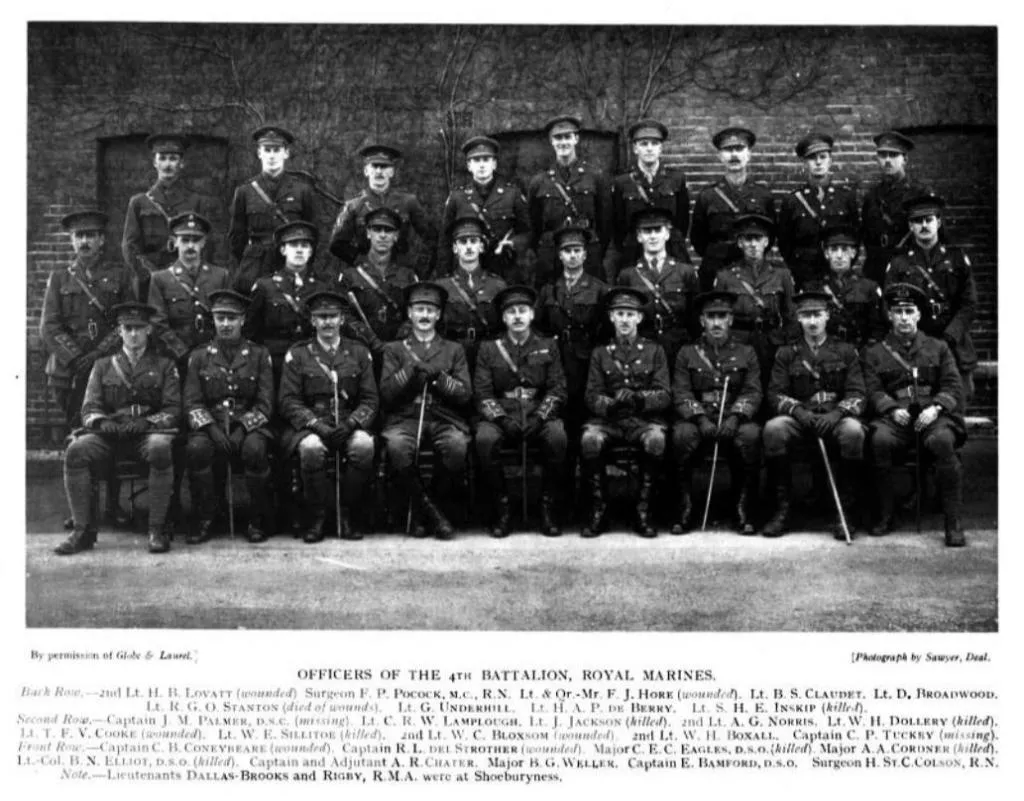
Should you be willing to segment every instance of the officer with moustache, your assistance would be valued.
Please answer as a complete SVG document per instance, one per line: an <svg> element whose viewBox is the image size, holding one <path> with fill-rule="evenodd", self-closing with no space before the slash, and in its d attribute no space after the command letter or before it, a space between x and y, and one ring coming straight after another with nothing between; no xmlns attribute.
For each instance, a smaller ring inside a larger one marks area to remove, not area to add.
<svg viewBox="0 0 1024 801"><path fill-rule="evenodd" d="M528 269L529 257L528 250L532 237L526 198L521 188L512 182L498 180L495 175L500 151L500 143L486 136L474 136L467 140L462 147L471 181L451 192L444 206L441 230L448 232L456 219L476 216L481 220L489 244L481 259L485 269L512 284L533 284L533 276ZM452 243L445 235L439 242L437 254L438 274L445 275L451 272L453 261Z"/></svg>
<svg viewBox="0 0 1024 801"><path fill-rule="evenodd" d="M304 543L321 541L331 495L326 470L327 460L340 453L344 459L343 473L336 479L341 481L340 530L342 539L357 540L363 537L351 523L351 510L364 501L365 490L372 475L375 447L372 428L379 408L379 400L370 353L362 344L342 336L343 317L351 313L345 298L330 290L323 290L308 297L307 305L316 333L311 340L295 344L286 355L278 397L279 412L286 422L282 435L282 450L287 459L298 453L307 515Z"/></svg>
<svg viewBox="0 0 1024 801"><path fill-rule="evenodd" d="M967 543L962 527L963 484L962 467L955 450L964 444L967 434L963 419L964 406L961 381L951 349L943 340L923 334L918 325L929 313L930 302L924 292L912 284L889 284L884 292L893 329L883 341L867 348L863 359L865 382L872 413L870 445L875 486L881 515L869 533L875 536L885 535L891 530L894 510L892 467L894 459L907 451L917 437L920 446L935 463L945 519L945 544L950 547L962 547Z"/></svg>
<svg viewBox="0 0 1024 801"><path fill-rule="evenodd" d="M190 354L183 395L189 434L186 449L186 461L195 525L185 540L190 544L199 544L210 539L216 505L215 470L223 476L225 463L239 461L243 466L249 503L248 542L258 543L266 540L270 514L270 470L268 454L274 437L270 425L274 404L273 370L269 350L242 337L242 329L248 298L230 290L221 290L211 293L211 306L216 334L213 340Z"/></svg>
<svg viewBox="0 0 1024 801"><path fill-rule="evenodd" d="M643 292L629 287L616 287L609 291L607 298L608 314L616 333L608 344L595 349L591 357L586 393L586 403L593 416L584 426L581 439L580 454L583 480L591 495L591 515L582 532L583 537L595 537L606 528L606 509L604 485L604 454L608 446L618 442L640 445L641 475L636 507L635 530L643 537L655 537L657 532L650 517L651 498L665 455L667 424L665 418L671 403L668 361L662 346L639 336L638 331L649 300Z"/></svg>
<svg viewBox="0 0 1024 801"><path fill-rule="evenodd" d="M516 444L535 440L539 442L544 462L541 503L541 530L545 536L557 536L561 533L555 509L556 488L563 483L567 444L566 431L559 414L566 400L566 384L559 353L554 340L537 335L532 328L537 298L535 291L525 286L514 286L501 291L495 301L506 327L506 334L499 339L486 341L481 345L474 375L474 399L481 418L475 429L476 452L489 496L494 502L491 537L506 537L510 529L510 505L500 454L503 443Z"/></svg>
<svg viewBox="0 0 1024 801"><path fill-rule="evenodd" d="M761 428L755 420L763 398L758 359L752 347L733 340L731 333L736 294L729 292L712 291L697 298L703 335L697 342L682 347L675 361L673 373L672 396L677 418L672 429L672 451L676 459L679 512L671 533L684 534L692 528L692 464L717 441L724 447L733 491L736 529L743 535L755 534L754 518L760 474ZM720 408L726 410L720 426L718 422Z"/></svg>
<svg viewBox="0 0 1024 801"><path fill-rule="evenodd" d="M385 347L380 389L384 419L383 434L392 480L411 501L415 520L414 536L425 536L428 528L438 539L447 540L454 538L455 529L433 499L438 497L455 503L454 488L463 477L470 430L463 413L473 396L465 352L460 344L441 338L436 330L444 311L448 293L439 284L421 282L406 289L406 305L412 333L403 340L388 343ZM422 435L431 441L435 455L435 489L432 496L424 487L416 462L417 438L421 409L423 422Z"/></svg>

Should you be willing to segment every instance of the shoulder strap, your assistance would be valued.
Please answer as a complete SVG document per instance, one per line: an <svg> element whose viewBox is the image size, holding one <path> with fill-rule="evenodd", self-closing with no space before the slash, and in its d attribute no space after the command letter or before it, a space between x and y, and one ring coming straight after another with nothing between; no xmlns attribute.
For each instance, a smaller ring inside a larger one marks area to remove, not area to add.
<svg viewBox="0 0 1024 801"><path fill-rule="evenodd" d="M727 205L733 213L739 213L739 208L735 204L722 190L717 184L713 188L715 192Z"/></svg>
<svg viewBox="0 0 1024 801"><path fill-rule="evenodd" d="M504 343L501 339L494 340L496 346L500 354L513 372L514 373L518 374L519 370L518 366L512 360Z"/></svg>
<svg viewBox="0 0 1024 801"><path fill-rule="evenodd" d="M756 293L751 284L744 279L738 278L739 282L747 294L755 301L759 308L764 309L765 305L764 301Z"/></svg>
<svg viewBox="0 0 1024 801"><path fill-rule="evenodd" d="M111 359L111 364L124 386L130 391L134 391L134 386L129 379L122 365L119 361L121 354L115 354Z"/></svg>
<svg viewBox="0 0 1024 801"><path fill-rule="evenodd" d="M556 188L562 197L564 202L568 205L574 217L581 217L574 200L568 190L555 172L549 174Z"/></svg>
<svg viewBox="0 0 1024 801"><path fill-rule="evenodd" d="M700 359L704 362L715 375L720 375L720 372L708 358L704 349L700 346L695 346L695 350Z"/></svg>
<svg viewBox="0 0 1024 801"><path fill-rule="evenodd" d="M936 293L941 302L945 302L946 300L945 296L941 289L934 280L922 266L918 263L914 262L915 267L928 283L930 289Z"/></svg>
<svg viewBox="0 0 1024 801"><path fill-rule="evenodd" d="M813 219L817 220L819 217L818 213L813 210L806 200L801 191L798 190L793 193L808 212Z"/></svg>
<svg viewBox="0 0 1024 801"><path fill-rule="evenodd" d="M374 279L360 266L356 267L357 272L371 288L379 296L390 306L396 307L399 305L385 292L384 292Z"/></svg>
<svg viewBox="0 0 1024 801"><path fill-rule="evenodd" d="M639 265L635 270L637 275L651 293L655 301L661 304L666 311L671 314L672 310L663 297L659 288L642 273Z"/></svg>
<svg viewBox="0 0 1024 801"><path fill-rule="evenodd" d="M204 312L210 313L210 309L207 304L202 301L197 290L190 286L181 279L179 275L172 270L171 273L177 283L188 293Z"/></svg>
<svg viewBox="0 0 1024 801"><path fill-rule="evenodd" d="M881 344L893 358L895 360L905 369L913 375L914 369L898 352L896 352L888 343L883 341Z"/></svg>
<svg viewBox="0 0 1024 801"><path fill-rule="evenodd" d="M165 220L169 227L171 217L161 204L157 201L155 199L152 194L152 188L145 193L146 197L157 210L164 216Z"/></svg>
<svg viewBox="0 0 1024 801"><path fill-rule="evenodd" d="M415 353L410 344L408 338L402 343L406 350L412 358L415 363L422 364L423 362L422 358L419 355Z"/></svg>
<svg viewBox="0 0 1024 801"><path fill-rule="evenodd" d="M105 314L107 310L81 278L77 270L73 268L68 272L83 291L89 299L90 303L97 307L100 312Z"/></svg>
<svg viewBox="0 0 1024 801"><path fill-rule="evenodd" d="M281 210L276 203L269 196L258 183L256 179L250 181L250 186L254 189L261 199L267 204L283 223L291 222L288 218Z"/></svg>
<svg viewBox="0 0 1024 801"><path fill-rule="evenodd" d="M813 376L816 380L820 380L821 374L811 366L809 362L805 358L801 358L801 362L804 366Z"/></svg>
<svg viewBox="0 0 1024 801"><path fill-rule="evenodd" d="M839 311L845 311L845 306L826 281L823 285L824 290L829 296Z"/></svg>
<svg viewBox="0 0 1024 801"><path fill-rule="evenodd" d="M451 284L459 295L476 315L481 322L486 326L487 322L484 318L473 298L458 284L457 280L453 276Z"/></svg>
<svg viewBox="0 0 1024 801"><path fill-rule="evenodd" d="M652 204L650 197L640 181L639 181L634 173L630 171L629 175L641 196L648 205Z"/></svg>

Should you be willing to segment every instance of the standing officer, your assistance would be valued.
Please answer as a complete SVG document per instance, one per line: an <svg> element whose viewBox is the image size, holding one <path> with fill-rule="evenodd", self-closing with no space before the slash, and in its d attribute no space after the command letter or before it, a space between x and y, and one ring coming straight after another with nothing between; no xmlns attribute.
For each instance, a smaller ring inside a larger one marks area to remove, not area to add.
<svg viewBox="0 0 1024 801"><path fill-rule="evenodd" d="M862 237L867 251L863 272L867 277L882 285L886 268L895 254L903 250L910 237L906 215L903 206L906 199L928 193L923 185L909 179L906 172L909 152L915 147L913 141L897 131L889 131L874 137L876 157L882 177L865 195L862 208Z"/></svg>
<svg viewBox="0 0 1024 801"><path fill-rule="evenodd" d="M370 243L370 250L356 257L356 266L343 269L338 279L340 293L355 298L355 311L357 319L350 321L353 336L367 346L373 354L378 376L384 344L399 337L399 330L405 320L403 293L405 288L419 281L415 272L396 258L395 250L403 220L392 208L382 207L367 214L365 224Z"/></svg>
<svg viewBox="0 0 1024 801"><path fill-rule="evenodd" d="M633 221L637 212L656 208L666 210L671 224L671 236L667 244L667 252L672 258L685 263L691 262L686 245L690 216L690 201L684 174L661 163L663 143L668 137L668 130L662 123L652 119L642 119L630 126L629 136L637 161L634 169L615 178L611 184L612 232L611 244L606 255L605 275L613 282L622 268L635 264L641 255L641 248L635 239Z"/></svg>
<svg viewBox="0 0 1024 801"><path fill-rule="evenodd" d="M442 330L446 338L460 343L464 348L471 375L475 367L478 341L499 336L502 328L499 313L494 304L495 297L507 286L504 279L485 270L481 264L481 257L488 245L482 222L475 216L456 219L449 232L457 263L452 273L436 282L448 293Z"/></svg>
<svg viewBox="0 0 1024 801"><path fill-rule="evenodd" d="M770 485L776 501L775 514L761 532L767 537L779 537L787 530L791 488L791 456L796 442L822 438L825 442L839 448L841 459L838 475L838 492L848 521L854 508L856 487L862 468L865 429L859 419L865 408L864 380L857 352L853 345L828 338L829 296L819 292L803 292L795 298L797 316L803 335L795 342L780 348L776 354L768 392L769 407L776 415L765 424L763 438ZM845 536L838 528L834 533L837 538Z"/></svg>
<svg viewBox="0 0 1024 801"><path fill-rule="evenodd" d="M592 502L590 519L582 531L583 537L595 537L604 530L606 513L603 454L608 445L621 442L640 446L641 476L636 508L636 531L643 537L654 537L657 533L650 516L651 495L665 455L666 413L671 404L668 361L662 346L637 335L649 299L642 291L629 287L615 287L609 291L607 298L608 313L615 330L613 341L594 350L590 362L585 402L594 416L584 426L580 446L583 480L590 491Z"/></svg>
<svg viewBox="0 0 1024 801"><path fill-rule="evenodd" d="M858 350L883 338L887 329L882 303L882 293L878 284L853 269L858 253L859 243L856 231L851 225L837 224L826 228L822 234L821 247L829 269L823 278L808 281L805 289L823 292L829 296L831 306L827 329L829 336L854 345Z"/></svg>
<svg viewBox="0 0 1024 801"><path fill-rule="evenodd" d="M633 217L632 227L643 252L635 264L625 269L619 274L617 284L643 290L651 303L645 311L641 336L658 342L664 347L669 361L673 360L681 345L691 338L690 333L693 299L699 292L699 278L696 270L691 264L678 261L668 255L667 248L672 228L671 215L665 208L640 209Z"/></svg>
<svg viewBox="0 0 1024 801"><path fill-rule="evenodd" d="M711 140L726 171L723 179L702 190L695 201L690 236L691 243L702 259L699 271L701 291L707 291L712 287L717 272L741 256L736 246L734 225L740 215L759 214L774 224L775 216L774 198L769 187L750 178L748 168L756 138L754 133L744 128L730 127L717 132Z"/></svg>
<svg viewBox="0 0 1024 801"><path fill-rule="evenodd" d="M187 211L194 211L210 218L214 210L208 199L194 191L183 183L181 176L185 168L185 154L189 146L187 137L171 133L159 133L146 138L146 145L151 149L157 182L145 192L134 195L130 198L125 218L121 247L125 264L138 280L138 297L148 298L148 287L152 273L169 266L177 257L169 225L172 218ZM207 241L208 252L213 252L213 241Z"/></svg>
<svg viewBox="0 0 1024 801"><path fill-rule="evenodd" d="M166 552L171 547L164 527L172 486L172 440L180 423L181 409L180 381L174 362L149 346L153 308L136 302L119 304L114 310L123 346L116 354L100 358L92 368L82 408L82 428L76 431L65 455L64 466L64 484L73 519L73 532L54 551L60 555L71 555L94 547L97 536L96 523L92 516L91 479L108 473L116 452L131 452L149 465L149 552L154 553Z"/></svg>
<svg viewBox="0 0 1024 801"><path fill-rule="evenodd" d="M242 294L248 294L258 279L276 272L279 259L273 232L283 224L297 220L315 224L317 218L313 192L309 185L284 171L296 137L289 131L279 126L265 125L253 132L252 138L256 145L256 154L261 163L261 173L238 187L233 196L228 235L232 254L237 263L237 271L234 275L234 288Z"/></svg>
<svg viewBox="0 0 1024 801"><path fill-rule="evenodd" d="M885 285L905 282L919 287L928 299L931 313L921 320L921 329L925 334L945 341L953 352L963 385L965 404L970 402L974 393L973 371L979 362L970 331L977 303L977 290L970 261L962 249L941 243L942 211L945 205L942 197L927 193L909 199L903 206L913 240L905 252L894 256L885 273Z"/></svg>
<svg viewBox="0 0 1024 801"><path fill-rule="evenodd" d="M704 333L699 342L683 346L675 360L672 387L672 397L678 419L671 430L678 477L679 511L677 522L672 527L672 534L685 534L692 526L692 461L704 453L716 441L725 446L735 504L735 526L742 535L755 534L753 519L760 475L761 428L754 420L763 399L758 361L753 347L732 340L731 331L736 294L729 292L713 291L700 296L697 301L701 311L700 320ZM727 412L718 426L720 407Z"/></svg>
<svg viewBox="0 0 1024 801"><path fill-rule="evenodd" d="M891 284L884 290L893 329L883 341L870 347L864 354L864 370L869 402L875 417L871 423L872 466L881 516L870 533L875 536L885 535L891 530L894 506L892 466L894 456L906 451L916 438L935 463L945 518L945 544L951 547L963 547L966 543L961 523L962 503L962 467L955 451L967 440L962 414L964 406L960 379L952 352L946 343L921 332L917 326L929 310L929 299L918 287L908 284Z"/></svg>
<svg viewBox="0 0 1024 801"><path fill-rule="evenodd" d="M715 289L734 292L738 297L734 312L733 335L740 343L751 343L758 355L762 370L762 384L766 385L774 362L775 350L794 336L793 297L795 293L792 276L788 268L775 266L764 257L770 245L773 225L770 218L758 214L749 214L736 218L734 238L742 254L741 259L720 270L714 281Z"/></svg>
<svg viewBox="0 0 1024 801"><path fill-rule="evenodd" d="M214 331L209 295L214 291L228 288L231 281L227 269L205 263L202 259L202 253L211 225L206 218L196 212L186 212L172 219L170 226L179 258L170 266L152 275L148 301L155 310L152 321L157 337L177 361L183 375L187 369L186 357L191 349L212 339Z"/></svg>
<svg viewBox="0 0 1024 801"><path fill-rule="evenodd" d="M327 459L338 453L344 458L344 473L335 477L341 483L341 503L338 512L341 538L355 540L363 538L352 526L349 512L364 500L364 491L372 475L374 455L374 440L371 428L378 412L378 395L370 353L362 344L341 336L343 316L349 309L345 297L325 289L309 297L307 305L317 335L311 340L294 345L287 353L278 396L280 414L287 421L282 436L282 449L287 459L298 452L308 524L303 538L307 544L322 540L330 494L326 471Z"/></svg>
<svg viewBox="0 0 1024 801"><path fill-rule="evenodd" d="M347 265L355 265L360 254L366 253L371 244L366 232L366 218L371 212L386 207L398 213L401 220L395 252L404 260L410 249L410 228L416 232L426 253L431 253L435 246L436 232L421 203L415 194L392 188L397 162L403 155L397 148L380 144L371 144L358 151L364 162L363 172L368 185L354 198L347 201L337 217L330 239L330 252Z"/></svg>
<svg viewBox="0 0 1024 801"><path fill-rule="evenodd" d="M424 536L427 525L439 539L452 539L455 529L424 488L416 462L419 446L417 434L421 411L423 422L422 435L432 442L435 455L435 495L453 502L455 481L462 478L469 439L469 427L462 413L473 396L464 348L457 343L443 339L437 334L437 325L444 311L447 294L439 284L421 282L406 288L406 305L413 332L406 339L385 345L380 391L385 415L383 434L393 481L409 497L416 515L415 536Z"/></svg>
<svg viewBox="0 0 1024 801"><path fill-rule="evenodd" d="M534 175L528 184L527 197L533 241L531 245L537 257L535 285L539 287L555 279L557 262L553 232L570 221L592 231L585 268L592 275L601 276L603 256L611 234L611 209L609 185L604 174L578 156L581 121L573 116L559 116L547 122L543 128L555 153L555 163L548 169Z"/></svg>
<svg viewBox="0 0 1024 801"><path fill-rule="evenodd" d="M279 226L274 233L275 241L284 260L284 265L272 275L258 279L251 290L251 301L248 305L244 333L247 338L265 346L269 351L273 367L275 388L279 385L284 358L289 348L298 341L310 338L314 334L305 301L315 293L326 290L332 282L316 273L312 265L319 232L313 224L302 221L296 221Z"/></svg>
<svg viewBox="0 0 1024 801"><path fill-rule="evenodd" d="M796 146L796 155L804 161L808 181L801 187L783 197L779 216L778 237L779 250L792 274L797 291L802 290L807 281L823 279L828 269L821 248L821 235L826 226L835 225L859 226L859 213L856 194L853 188L835 185L831 172L834 139L827 134L811 134L801 139Z"/></svg>
<svg viewBox="0 0 1024 801"><path fill-rule="evenodd" d="M498 180L495 175L500 147L498 142L486 136L476 136L467 140L462 147L472 181L452 191L445 203L441 230L447 233L456 219L476 216L480 219L488 241L488 247L480 259L485 269L512 284L532 283L533 276L527 273L528 249L532 239L526 198L521 188L515 183ZM453 261L452 243L447 236L441 236L437 252L437 273L443 276L451 272Z"/></svg>
<svg viewBox="0 0 1024 801"><path fill-rule="evenodd" d="M500 454L502 443L516 444L532 440L539 441L544 461L541 504L541 530L545 536L557 536L561 533L555 513L555 488L563 483L567 444L566 432L559 413L566 400L566 383L556 341L534 334L532 327L537 294L527 286L514 286L501 291L495 301L506 327L506 335L499 339L486 341L481 345L474 375L475 402L482 419L476 424L475 437L477 455L488 492L495 503L491 536L506 537L510 528L510 505Z"/></svg>
<svg viewBox="0 0 1024 801"><path fill-rule="evenodd" d="M243 465L249 503L248 542L265 542L270 508L270 471L268 453L274 435L269 425L273 409L273 370L268 350L243 338L242 327L248 299L230 289L211 292L210 301L217 336L205 346L197 348L190 354L183 394L185 410L190 431L186 448L186 462L196 526L185 541L190 544L199 544L210 539L216 505L214 469L221 473L226 462L240 460Z"/></svg>

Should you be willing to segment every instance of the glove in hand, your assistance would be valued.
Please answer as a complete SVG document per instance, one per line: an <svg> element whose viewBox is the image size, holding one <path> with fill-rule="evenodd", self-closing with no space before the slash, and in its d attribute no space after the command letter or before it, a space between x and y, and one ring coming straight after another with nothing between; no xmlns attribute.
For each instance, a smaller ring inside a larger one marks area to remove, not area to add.
<svg viewBox="0 0 1024 801"><path fill-rule="evenodd" d="M728 441L734 439L737 433L739 425L739 419L737 415L729 415L718 429L717 434L719 440Z"/></svg>

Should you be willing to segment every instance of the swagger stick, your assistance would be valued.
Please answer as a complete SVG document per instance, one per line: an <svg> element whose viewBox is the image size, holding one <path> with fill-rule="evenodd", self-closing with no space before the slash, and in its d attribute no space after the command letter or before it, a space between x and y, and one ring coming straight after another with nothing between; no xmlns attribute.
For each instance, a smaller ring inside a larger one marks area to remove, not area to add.
<svg viewBox="0 0 1024 801"><path fill-rule="evenodd" d="M335 469L335 503L336 533L338 538L342 539L341 504L341 491L340 487L341 475L341 467L340 450L336 448L334 453ZM330 375L333 387L333 398L334 424L336 428L340 423L339 408L338 375L336 370L332 369Z"/></svg>
<svg viewBox="0 0 1024 801"><path fill-rule="evenodd" d="M234 510L233 487L233 473L232 464L233 454L229 448L227 456L227 477L226 482L229 523L229 532L232 540L235 536ZM225 401L223 410L224 414L224 430L226 435L230 435L230 411L228 407L228 401Z"/></svg>
<svg viewBox="0 0 1024 801"><path fill-rule="evenodd" d="M916 498L915 510L916 520L916 530L920 534L922 515L921 511L922 501L922 495L924 491L922 469L922 435L916 424L916 418L920 415L921 411L918 380L919 376L917 366L912 366L912 375L914 390L914 403L916 410L914 417L916 460L915 468Z"/></svg>
<svg viewBox="0 0 1024 801"><path fill-rule="evenodd" d="M713 457L704 512L701 527L703 532L706 528L714 485L715 476L719 451L719 443L716 437L713 453ZM724 414L724 408L726 400L729 380L729 376L726 376L723 385L717 424L719 429L722 425Z"/></svg>
<svg viewBox="0 0 1024 801"><path fill-rule="evenodd" d="M525 433L526 424L525 403L520 390L519 402L520 414L521 454L521 473L522 517L524 527L527 521L528 508L527 493L528 488L527 483L527 445Z"/></svg>
<svg viewBox="0 0 1024 801"><path fill-rule="evenodd" d="M839 521L847 544L852 544L851 536L849 530L842 506L824 442L820 436L817 439L820 452L824 462L827 476L832 494L839 518Z"/></svg>
<svg viewBox="0 0 1024 801"><path fill-rule="evenodd" d="M414 470L418 470L418 462L420 451L420 441L422 436L428 387L425 382L422 392L416 438L414 457ZM413 500L410 494L407 516L406 531L407 535L411 533L413 507Z"/></svg>

